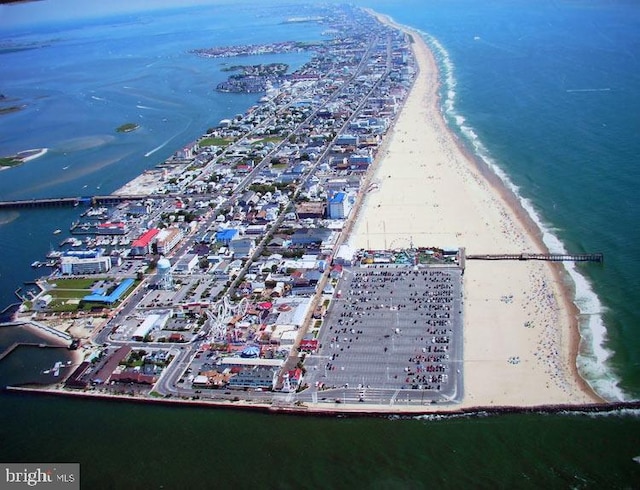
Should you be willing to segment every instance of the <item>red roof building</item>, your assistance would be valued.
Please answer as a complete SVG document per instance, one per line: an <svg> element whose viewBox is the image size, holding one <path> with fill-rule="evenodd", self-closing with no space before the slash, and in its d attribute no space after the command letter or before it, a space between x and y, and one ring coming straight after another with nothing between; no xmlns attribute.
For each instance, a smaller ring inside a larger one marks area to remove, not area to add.
<svg viewBox="0 0 640 490"><path fill-rule="evenodd" d="M302 351L311 352L315 352L318 348L318 340L316 339L303 339L300 343L299 350Z"/></svg>
<svg viewBox="0 0 640 490"><path fill-rule="evenodd" d="M151 245L153 240L159 232L159 230L155 228L149 230L143 234L137 239L132 242L131 249L131 253L134 255L145 255L151 252Z"/></svg>

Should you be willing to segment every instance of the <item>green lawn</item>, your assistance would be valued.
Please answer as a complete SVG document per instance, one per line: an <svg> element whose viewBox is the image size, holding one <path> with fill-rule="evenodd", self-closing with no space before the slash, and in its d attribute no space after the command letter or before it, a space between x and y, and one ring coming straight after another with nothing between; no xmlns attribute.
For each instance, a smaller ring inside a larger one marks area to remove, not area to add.
<svg viewBox="0 0 640 490"><path fill-rule="evenodd" d="M272 136L274 137L269 137L258 140L253 143L254 145L260 143L264 144L269 143L273 143L277 144L283 141L284 137Z"/></svg>
<svg viewBox="0 0 640 490"><path fill-rule="evenodd" d="M209 137L202 139L199 143L200 148L201 147L208 146L227 146L231 144L233 142L224 138Z"/></svg>
<svg viewBox="0 0 640 490"><path fill-rule="evenodd" d="M79 310L83 310L88 311L100 305L96 303L86 303L82 301L78 304L67 304L67 301L71 299L81 300L87 295L91 293L91 287L99 280L88 278L63 278L54 280L48 282L56 287L51 288L48 292L54 298L49 308L55 312L71 312ZM137 279L131 286L121 297L121 301L129 295L131 291L141 282ZM112 282L114 278L108 278L107 281ZM103 305L108 308L115 305Z"/></svg>
<svg viewBox="0 0 640 490"><path fill-rule="evenodd" d="M98 280L91 278L60 278L52 281L48 281L50 284L55 285L55 289L90 290L91 286Z"/></svg>
<svg viewBox="0 0 640 490"><path fill-rule="evenodd" d="M90 293L90 290L57 290L49 292L54 298L59 299L81 299L85 296Z"/></svg>

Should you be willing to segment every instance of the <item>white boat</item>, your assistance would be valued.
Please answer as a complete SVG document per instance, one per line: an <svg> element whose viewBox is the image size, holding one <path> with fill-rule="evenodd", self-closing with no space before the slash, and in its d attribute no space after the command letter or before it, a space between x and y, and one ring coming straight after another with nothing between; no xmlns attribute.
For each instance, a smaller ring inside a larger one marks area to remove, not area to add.
<svg viewBox="0 0 640 490"><path fill-rule="evenodd" d="M61 229L58 229L54 230L53 234L59 234L61 233Z"/></svg>
<svg viewBox="0 0 640 490"><path fill-rule="evenodd" d="M61 361L57 361L54 365L53 371L53 375L57 377L58 375L59 377L60 368L61 368L63 364Z"/></svg>

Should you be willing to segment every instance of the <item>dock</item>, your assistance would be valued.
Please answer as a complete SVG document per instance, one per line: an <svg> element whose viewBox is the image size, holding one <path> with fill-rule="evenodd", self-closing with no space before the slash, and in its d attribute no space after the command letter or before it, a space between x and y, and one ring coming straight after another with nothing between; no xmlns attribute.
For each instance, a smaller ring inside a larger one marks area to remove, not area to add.
<svg viewBox="0 0 640 490"><path fill-rule="evenodd" d="M20 342L16 342L12 344L0 354L0 362L16 349L22 346L23 347L53 348L59 349L63 349L67 347L51 345L44 343Z"/></svg>

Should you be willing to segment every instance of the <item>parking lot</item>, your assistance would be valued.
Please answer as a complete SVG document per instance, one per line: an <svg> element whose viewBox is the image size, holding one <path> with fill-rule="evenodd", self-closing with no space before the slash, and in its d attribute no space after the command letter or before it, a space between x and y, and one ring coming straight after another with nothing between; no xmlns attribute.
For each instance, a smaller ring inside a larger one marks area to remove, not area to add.
<svg viewBox="0 0 640 490"><path fill-rule="evenodd" d="M314 401L378 403L382 404L403 402L410 403L455 402L462 398L462 276L459 267L397 266L345 269L319 335L319 351L306 359L306 381L311 388L300 399L310 398Z"/></svg>

